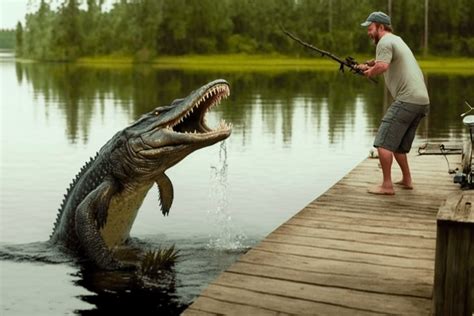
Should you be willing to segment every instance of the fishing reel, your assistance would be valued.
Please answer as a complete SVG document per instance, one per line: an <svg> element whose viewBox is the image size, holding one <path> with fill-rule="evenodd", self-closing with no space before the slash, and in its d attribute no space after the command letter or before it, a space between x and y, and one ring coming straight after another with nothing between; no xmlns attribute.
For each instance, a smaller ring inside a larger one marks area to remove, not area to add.
<svg viewBox="0 0 474 316"><path fill-rule="evenodd" d="M348 64L354 67L358 65L359 64L353 57L349 56L347 57L345 58L347 59L345 59Z"/></svg>
<svg viewBox="0 0 474 316"><path fill-rule="evenodd" d="M453 178L453 183L458 183L462 189L473 189L474 187L474 173L470 170L469 173L459 172L456 173Z"/></svg>
<svg viewBox="0 0 474 316"><path fill-rule="evenodd" d="M363 72L360 69L356 68L359 63L353 58L353 57L349 56L345 58L345 63L341 63L340 66L339 71L343 73L344 73L344 66L348 67L351 72L359 73Z"/></svg>
<svg viewBox="0 0 474 316"><path fill-rule="evenodd" d="M473 186L472 177L472 173L468 174L465 174L461 172L458 172L453 178L453 182L461 185L461 188L472 188Z"/></svg>

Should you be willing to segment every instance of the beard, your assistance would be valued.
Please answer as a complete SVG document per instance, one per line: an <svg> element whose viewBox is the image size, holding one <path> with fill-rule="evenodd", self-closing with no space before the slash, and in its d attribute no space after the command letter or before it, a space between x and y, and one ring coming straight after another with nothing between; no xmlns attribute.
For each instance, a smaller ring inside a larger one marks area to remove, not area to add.
<svg viewBox="0 0 474 316"><path fill-rule="evenodd" d="M372 34L370 34L370 37L375 45L377 45L380 40L380 36L378 32Z"/></svg>

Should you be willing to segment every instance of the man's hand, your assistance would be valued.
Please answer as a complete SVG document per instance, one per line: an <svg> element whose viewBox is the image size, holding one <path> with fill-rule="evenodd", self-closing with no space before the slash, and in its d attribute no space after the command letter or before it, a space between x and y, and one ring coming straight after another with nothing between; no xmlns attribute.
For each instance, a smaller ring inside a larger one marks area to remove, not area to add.
<svg viewBox="0 0 474 316"><path fill-rule="evenodd" d="M355 67L358 69L363 71L364 72L368 70L370 68L374 66L375 66L375 60L371 59L373 60L366 61L365 63L359 64Z"/></svg>
<svg viewBox="0 0 474 316"><path fill-rule="evenodd" d="M368 61L367 61L363 64L365 64L371 67L375 66L375 60L373 59Z"/></svg>
<svg viewBox="0 0 474 316"><path fill-rule="evenodd" d="M368 65L364 63L365 64L360 64L356 65L356 68L364 72L370 68L369 65Z"/></svg>
<svg viewBox="0 0 474 316"><path fill-rule="evenodd" d="M373 67L369 66L368 67L365 71L364 69L364 74L365 76L370 78L371 77L379 75L383 73L389 68L389 64L384 62L376 62Z"/></svg>

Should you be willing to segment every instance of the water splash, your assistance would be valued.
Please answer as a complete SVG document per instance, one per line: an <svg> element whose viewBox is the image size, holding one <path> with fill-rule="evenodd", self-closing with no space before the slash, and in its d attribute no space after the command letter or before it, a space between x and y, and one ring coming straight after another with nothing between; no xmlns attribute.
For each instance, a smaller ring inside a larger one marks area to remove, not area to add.
<svg viewBox="0 0 474 316"><path fill-rule="evenodd" d="M215 165L211 165L211 184L209 194L209 199L212 206L209 208L208 212L211 224L215 227L217 227L217 231L210 235L210 240L206 247L213 249L226 250L234 250L246 248L244 244L247 238L233 223L232 216L228 206L228 198L227 194L228 184L228 174L227 151L226 142L221 142L219 153L219 162Z"/></svg>

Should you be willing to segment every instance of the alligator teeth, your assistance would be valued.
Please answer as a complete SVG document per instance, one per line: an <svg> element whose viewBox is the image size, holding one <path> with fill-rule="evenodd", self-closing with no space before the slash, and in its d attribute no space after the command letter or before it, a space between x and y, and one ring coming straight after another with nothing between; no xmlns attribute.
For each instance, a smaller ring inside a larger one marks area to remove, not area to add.
<svg viewBox="0 0 474 316"><path fill-rule="evenodd" d="M219 124L219 126L215 129L220 130L226 130L231 128L232 126L232 124L231 123L227 123L224 119L222 119Z"/></svg>
<svg viewBox="0 0 474 316"><path fill-rule="evenodd" d="M182 116L171 122L165 127L171 130L174 130L174 127L182 122L193 114L195 109L197 109L204 103L209 102L210 104L204 106L205 108L201 110L198 114L200 117L204 126L207 126L205 115L208 111L221 103L223 98L227 98L230 94L230 91L227 85L218 85L213 87L209 90L204 93L200 98L194 101L194 102ZM233 125L225 123L225 120L222 120L217 128L213 130L207 127L205 130L212 132L218 130L228 129ZM200 132L196 130L190 132L185 132L185 134L194 134L207 133L205 132Z"/></svg>

